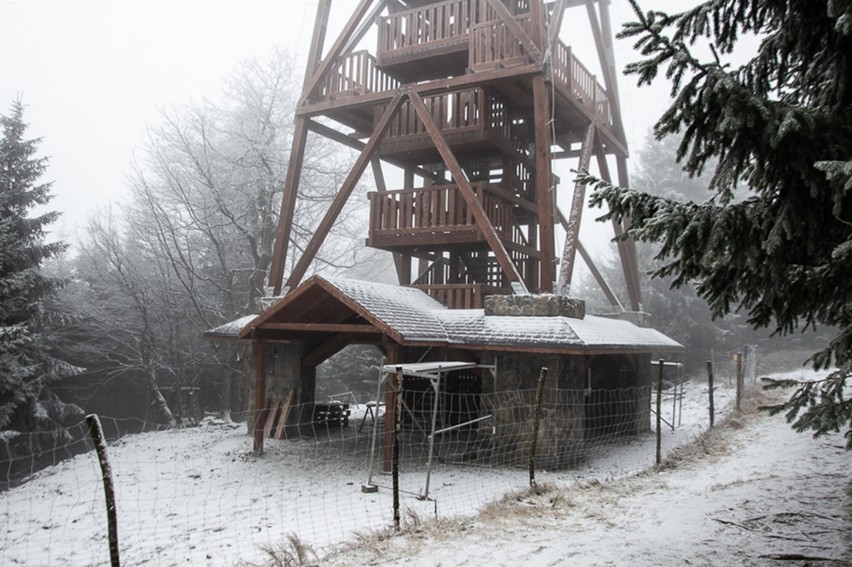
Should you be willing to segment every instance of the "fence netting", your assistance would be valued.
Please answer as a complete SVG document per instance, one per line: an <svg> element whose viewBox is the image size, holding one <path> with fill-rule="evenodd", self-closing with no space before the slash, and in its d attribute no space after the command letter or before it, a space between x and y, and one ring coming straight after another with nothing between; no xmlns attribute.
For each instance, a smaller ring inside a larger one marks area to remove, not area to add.
<svg viewBox="0 0 852 567"><path fill-rule="evenodd" d="M254 453L247 425L208 416L196 427L149 431L149 424L121 422L100 417L109 436L108 451L116 489L119 545L124 564L191 565L229 565L263 560L265 547L275 548L292 535L318 552L364 533L393 525L388 420L382 400L359 400L351 398L288 408L288 421L269 424L262 455ZM436 394L428 388L406 393L401 418L399 465L401 502L405 517L425 519L475 514L479 508L529 484L528 463L534 428L536 391ZM60 436L47 432L5 434L0 442L0 565L109 565L107 527L101 474L84 422ZM583 480L616 478L654 465L656 421L653 386L610 390L544 390L536 458L536 481L565 486ZM669 378L663 388L662 435L664 453L686 443L709 426L707 376L698 372ZM716 382L715 403L719 415L730 410L734 390L723 377ZM127 430L144 432L119 436Z"/></svg>

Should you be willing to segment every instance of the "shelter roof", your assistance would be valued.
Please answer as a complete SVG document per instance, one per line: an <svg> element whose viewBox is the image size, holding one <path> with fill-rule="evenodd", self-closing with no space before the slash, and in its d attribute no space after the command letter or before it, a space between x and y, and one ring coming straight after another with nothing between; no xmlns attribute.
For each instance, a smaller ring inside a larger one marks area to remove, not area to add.
<svg viewBox="0 0 852 567"><path fill-rule="evenodd" d="M458 310L448 309L419 289L333 277L314 276L257 317L246 317L208 331L207 337L221 337L228 332L232 338L250 338L260 336L281 340L293 340L307 333L329 332L365 335L369 332L386 334L395 341L404 345L448 346L472 349L496 349L520 351L575 352L640 352L681 350L683 346L654 329L639 327L628 321L588 315L582 319L560 316L506 316L486 315L482 309Z"/></svg>

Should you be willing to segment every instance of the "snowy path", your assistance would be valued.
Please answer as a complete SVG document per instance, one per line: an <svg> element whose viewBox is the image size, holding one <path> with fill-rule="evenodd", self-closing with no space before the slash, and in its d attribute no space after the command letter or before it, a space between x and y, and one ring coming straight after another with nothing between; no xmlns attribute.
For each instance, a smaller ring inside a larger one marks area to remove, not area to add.
<svg viewBox="0 0 852 567"><path fill-rule="evenodd" d="M812 565L851 565L852 561L852 457L843 447L843 438L839 434L817 440L794 432L780 417L753 417L745 427L724 433L730 445L726 454L691 460L667 471L647 473L601 485L596 483L566 491L553 503L554 493L513 502L500 511L487 511L480 518L438 530L425 529L372 547L380 552L358 551L322 563L323 565L384 564L417 566L616 565L800 565L804 562L777 562L762 555L794 554L835 559Z"/></svg>

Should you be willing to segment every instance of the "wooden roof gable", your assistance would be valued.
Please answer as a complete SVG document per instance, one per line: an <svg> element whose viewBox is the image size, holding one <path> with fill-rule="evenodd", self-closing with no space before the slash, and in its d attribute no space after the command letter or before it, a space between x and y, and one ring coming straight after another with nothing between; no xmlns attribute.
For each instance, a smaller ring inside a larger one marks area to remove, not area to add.
<svg viewBox="0 0 852 567"><path fill-rule="evenodd" d="M239 339L265 338L273 340L295 340L321 334L376 335L386 334L395 340L401 340L399 333L321 277L315 275L298 288L267 309L243 328L239 335Z"/></svg>

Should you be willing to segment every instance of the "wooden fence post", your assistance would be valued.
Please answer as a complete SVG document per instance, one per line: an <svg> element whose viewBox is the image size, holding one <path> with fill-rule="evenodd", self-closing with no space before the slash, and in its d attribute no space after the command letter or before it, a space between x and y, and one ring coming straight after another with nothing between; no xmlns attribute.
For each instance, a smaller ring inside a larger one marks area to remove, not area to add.
<svg viewBox="0 0 852 567"><path fill-rule="evenodd" d="M662 390L665 364L664 359L659 359L659 369L656 387L656 456L655 461L658 466L661 462L661 420Z"/></svg>
<svg viewBox="0 0 852 567"><path fill-rule="evenodd" d="M741 411L741 405L744 385L743 380L743 376L742 353L739 352L734 354L736 365L736 410Z"/></svg>
<svg viewBox="0 0 852 567"><path fill-rule="evenodd" d="M531 488L535 488L536 484L535 479L535 462L536 456L538 435L540 426L542 401L545 379L548 373L548 367L542 367L537 386L532 440L530 449L529 464L529 480Z"/></svg>
<svg viewBox="0 0 852 567"><path fill-rule="evenodd" d="M707 369L708 380L709 414L709 427L714 428L715 413L714 400L714 378L713 365L712 361L707 361L706 365Z"/></svg>
<svg viewBox="0 0 852 567"><path fill-rule="evenodd" d="M403 371L401 367L397 367L396 372L396 398L394 406L394 432L392 442L392 468L393 516L394 526L396 530L400 530L399 472L399 439L401 431L401 423L403 396L402 397L403 385Z"/></svg>
<svg viewBox="0 0 852 567"><path fill-rule="evenodd" d="M107 511L109 549L110 547L110 559L112 567L120 567L120 560L118 542L116 501L111 468L107 455L106 443L98 416L94 414L89 414L85 418L98 458L102 473Z"/></svg>

